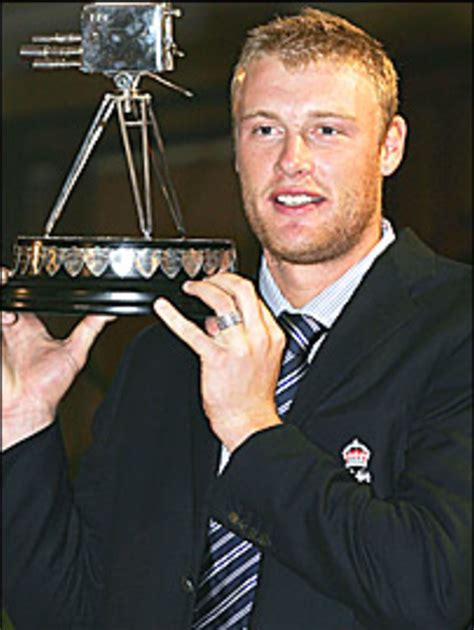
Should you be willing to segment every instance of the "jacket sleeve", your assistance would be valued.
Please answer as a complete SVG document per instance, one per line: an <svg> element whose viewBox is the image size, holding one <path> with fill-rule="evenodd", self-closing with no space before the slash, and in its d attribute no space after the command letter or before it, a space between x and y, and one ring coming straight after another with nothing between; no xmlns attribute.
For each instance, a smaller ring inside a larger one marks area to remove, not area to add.
<svg viewBox="0 0 474 630"><path fill-rule="evenodd" d="M335 458L293 425L286 424L254 434L235 451L224 474L215 481L211 498L211 510L228 528L260 545L262 549L302 577L316 590L348 606L363 626L372 630L426 629L435 630L462 630L470 620L471 582L471 451L470 425L471 419L471 341L465 338L431 371L430 384L411 419L404 468L391 497L378 498L370 485L356 483Z"/></svg>
<svg viewBox="0 0 474 630"><path fill-rule="evenodd" d="M58 420L39 433L19 443L2 454L3 492L3 604L14 624L15 630L58 629L90 630L101 627L97 622L98 602L103 591L104 528L109 513L114 472L111 460L115 411L120 399L123 384L128 368L130 349L95 420L93 446L84 458L74 489L68 477L68 465Z"/></svg>

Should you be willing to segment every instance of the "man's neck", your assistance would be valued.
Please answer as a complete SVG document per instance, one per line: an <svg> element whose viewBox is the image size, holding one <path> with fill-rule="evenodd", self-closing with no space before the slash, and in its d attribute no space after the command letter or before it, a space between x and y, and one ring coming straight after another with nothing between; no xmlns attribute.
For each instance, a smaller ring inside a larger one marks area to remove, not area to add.
<svg viewBox="0 0 474 630"><path fill-rule="evenodd" d="M297 264L288 262L275 258L268 250L264 250L264 255L270 272L276 284L283 295L294 308L300 308L329 286L335 282L354 265L368 254L371 249L375 246L380 238L375 235L372 239L367 239L357 245L344 255L331 260L310 264Z"/></svg>

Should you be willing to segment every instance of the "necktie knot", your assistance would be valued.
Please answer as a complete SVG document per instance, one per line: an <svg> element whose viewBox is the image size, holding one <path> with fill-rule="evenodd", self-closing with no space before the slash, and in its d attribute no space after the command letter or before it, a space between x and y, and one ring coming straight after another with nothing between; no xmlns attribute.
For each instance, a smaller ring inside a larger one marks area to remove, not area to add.
<svg viewBox="0 0 474 630"><path fill-rule="evenodd" d="M312 316L303 314L284 312L278 316L278 321L285 332L287 337L287 341L286 352L290 351L294 356L307 354L310 349L316 341L327 329Z"/></svg>
<svg viewBox="0 0 474 630"><path fill-rule="evenodd" d="M292 403L299 385L308 370L308 355L316 340L327 330L312 317L308 315L283 312L277 319L286 333L287 337L287 345L282 360L279 378L276 390L276 401L278 413L281 418L287 414Z"/></svg>

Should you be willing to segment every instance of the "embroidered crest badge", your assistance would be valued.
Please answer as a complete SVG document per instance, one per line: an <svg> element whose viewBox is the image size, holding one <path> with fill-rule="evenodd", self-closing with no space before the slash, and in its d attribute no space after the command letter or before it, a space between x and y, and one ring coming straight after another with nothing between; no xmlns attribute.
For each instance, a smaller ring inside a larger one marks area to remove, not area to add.
<svg viewBox="0 0 474 630"><path fill-rule="evenodd" d="M371 483L371 474L368 468L369 461L371 456L371 450L356 438L341 450L341 454L345 464L345 468L354 476L359 483Z"/></svg>

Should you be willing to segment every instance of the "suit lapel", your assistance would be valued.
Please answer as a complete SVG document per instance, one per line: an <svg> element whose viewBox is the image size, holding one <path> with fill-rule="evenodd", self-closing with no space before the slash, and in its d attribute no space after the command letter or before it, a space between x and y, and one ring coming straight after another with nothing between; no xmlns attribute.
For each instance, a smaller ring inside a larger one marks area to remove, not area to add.
<svg viewBox="0 0 474 630"><path fill-rule="evenodd" d="M408 230L402 233L392 247L378 259L328 334L299 389L292 407L288 415L288 421L301 424L314 407L325 399L346 379L348 374L384 341L408 321L416 313L416 304L411 297L409 289L412 282L426 275L432 267L432 253Z"/></svg>
<svg viewBox="0 0 474 630"><path fill-rule="evenodd" d="M191 463L193 491L193 502L194 508L193 512L194 524L193 528L194 534L193 556L194 572L198 573L202 557L202 550L205 543L206 529L208 516L207 505L207 495L217 470L220 452L220 443L211 430L207 419L202 409L200 402L201 398L199 388L195 389L194 396L190 399L191 441Z"/></svg>

